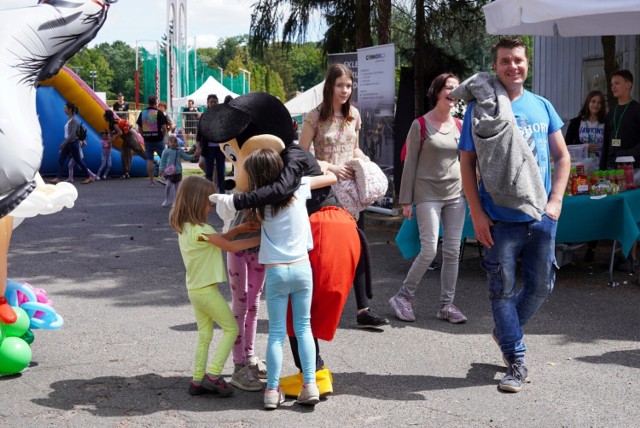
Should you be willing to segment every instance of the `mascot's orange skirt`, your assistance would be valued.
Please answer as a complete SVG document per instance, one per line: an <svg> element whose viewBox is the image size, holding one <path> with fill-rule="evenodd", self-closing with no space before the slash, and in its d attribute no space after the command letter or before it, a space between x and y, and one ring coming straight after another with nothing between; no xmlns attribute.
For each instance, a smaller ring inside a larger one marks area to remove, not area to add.
<svg viewBox="0 0 640 428"><path fill-rule="evenodd" d="M311 307L311 325L313 337L327 341L333 340L344 306L353 283L356 268L361 252L361 245L355 220L348 212L341 208L331 206L323 208L310 216L310 221L313 238L314 249L308 253L313 273L313 291ZM291 304L290 303L287 318L288 335L294 336L292 320Z"/></svg>

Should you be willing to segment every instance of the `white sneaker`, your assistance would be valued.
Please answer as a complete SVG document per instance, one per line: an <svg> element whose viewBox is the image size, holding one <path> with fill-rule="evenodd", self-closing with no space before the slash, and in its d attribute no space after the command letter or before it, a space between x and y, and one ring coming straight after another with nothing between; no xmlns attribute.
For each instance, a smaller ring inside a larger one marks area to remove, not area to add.
<svg viewBox="0 0 640 428"><path fill-rule="evenodd" d="M285 399L284 393L279 389L266 389L264 396L264 410L272 410L277 408L280 404L284 403Z"/></svg>
<svg viewBox="0 0 640 428"><path fill-rule="evenodd" d="M314 406L320 401L319 395L319 391L316 383L308 383L303 385L302 389L296 400L299 404Z"/></svg>

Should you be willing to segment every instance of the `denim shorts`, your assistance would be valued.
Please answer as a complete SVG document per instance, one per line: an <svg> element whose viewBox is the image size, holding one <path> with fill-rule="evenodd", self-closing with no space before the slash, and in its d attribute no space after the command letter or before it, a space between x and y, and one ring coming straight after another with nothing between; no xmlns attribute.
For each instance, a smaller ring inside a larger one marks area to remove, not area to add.
<svg viewBox="0 0 640 428"><path fill-rule="evenodd" d="M146 159L149 160L153 161L154 159L154 151L160 158L165 147L165 145L163 141L157 142L146 142L145 140L145 149Z"/></svg>

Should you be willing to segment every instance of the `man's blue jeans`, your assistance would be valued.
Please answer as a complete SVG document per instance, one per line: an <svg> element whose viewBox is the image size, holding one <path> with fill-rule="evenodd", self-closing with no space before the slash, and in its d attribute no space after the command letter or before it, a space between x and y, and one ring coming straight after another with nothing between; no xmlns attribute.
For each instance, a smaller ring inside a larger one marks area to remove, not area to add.
<svg viewBox="0 0 640 428"><path fill-rule="evenodd" d="M495 246L487 249L481 266L487 273L489 293L496 330L502 352L507 359L512 362L517 361L524 362L526 347L523 341L522 328L537 311L552 291L555 280L555 239L557 222L544 214L541 221L521 222L517 223L497 222L490 229ZM516 293L516 271L518 258L521 258L523 287Z"/></svg>

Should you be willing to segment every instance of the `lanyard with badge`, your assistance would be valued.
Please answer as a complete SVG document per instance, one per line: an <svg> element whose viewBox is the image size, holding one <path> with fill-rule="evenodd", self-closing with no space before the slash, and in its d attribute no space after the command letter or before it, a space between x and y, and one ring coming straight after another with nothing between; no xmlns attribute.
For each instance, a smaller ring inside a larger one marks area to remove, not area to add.
<svg viewBox="0 0 640 428"><path fill-rule="evenodd" d="M631 103L627 103L619 119L619 121L616 126L616 121L617 105L615 106L614 111L613 119L614 131L614 137L611 141L611 146L616 147L620 147L621 145L621 139L618 138L618 133L621 125L622 119L628 107Z"/></svg>

